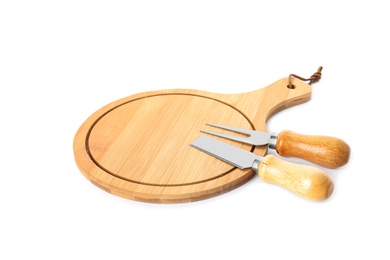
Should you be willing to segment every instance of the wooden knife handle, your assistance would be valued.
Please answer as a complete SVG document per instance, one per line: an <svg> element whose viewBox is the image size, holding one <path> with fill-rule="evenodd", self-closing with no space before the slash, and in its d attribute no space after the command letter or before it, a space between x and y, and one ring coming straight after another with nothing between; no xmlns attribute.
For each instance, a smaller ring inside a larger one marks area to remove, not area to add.
<svg viewBox="0 0 390 260"><path fill-rule="evenodd" d="M318 201L324 200L331 196L334 186L330 177L322 170L313 166L301 165L285 161L271 154L267 154L263 159L258 166L257 172L261 179L267 182L279 185L307 199Z"/></svg>
<svg viewBox="0 0 390 260"><path fill-rule="evenodd" d="M280 132L276 140L275 148L278 154L284 156L289 156L303 159L328 168L335 168L343 166L348 162L350 155L350 146L342 140L334 137L322 136L313 136L298 134L288 130Z"/></svg>

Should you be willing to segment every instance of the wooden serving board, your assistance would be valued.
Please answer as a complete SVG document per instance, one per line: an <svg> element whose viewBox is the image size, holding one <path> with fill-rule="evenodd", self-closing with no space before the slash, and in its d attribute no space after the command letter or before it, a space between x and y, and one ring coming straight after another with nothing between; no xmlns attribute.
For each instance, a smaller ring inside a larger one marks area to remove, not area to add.
<svg viewBox="0 0 390 260"><path fill-rule="evenodd" d="M229 191L247 182L255 174L250 170L241 170L189 146L189 144L202 134L201 129L215 130L204 124L207 122L263 131L267 131L266 122L271 115L285 108L308 101L311 96L311 86L296 78L292 78L295 89L288 88L289 78L284 78L272 84L256 91L239 94L220 94L201 91L180 89L155 91L136 94L113 102L103 107L91 115L81 126L75 136L73 145L75 160L81 172L95 185L112 194L133 200L157 203L177 203L195 201L212 197ZM266 154L268 148L236 143L223 139L225 141L262 156Z"/></svg>

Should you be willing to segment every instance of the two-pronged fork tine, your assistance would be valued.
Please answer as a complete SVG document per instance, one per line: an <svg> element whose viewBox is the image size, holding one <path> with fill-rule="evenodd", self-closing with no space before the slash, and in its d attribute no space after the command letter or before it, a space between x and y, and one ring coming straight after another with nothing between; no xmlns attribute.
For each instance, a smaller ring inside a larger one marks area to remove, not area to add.
<svg viewBox="0 0 390 260"><path fill-rule="evenodd" d="M251 130L240 128L221 125L216 124L206 123L206 125L212 126L218 128L228 130L234 132L243 134L248 136L249 137L244 137L215 132L204 130L200 130L201 132L228 139L236 141L254 145L268 145L270 142L271 134L268 133Z"/></svg>

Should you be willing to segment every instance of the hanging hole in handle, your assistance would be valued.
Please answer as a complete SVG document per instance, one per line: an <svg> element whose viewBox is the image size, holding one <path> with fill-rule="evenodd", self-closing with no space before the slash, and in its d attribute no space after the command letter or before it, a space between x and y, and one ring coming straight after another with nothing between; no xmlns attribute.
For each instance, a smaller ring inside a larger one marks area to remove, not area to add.
<svg viewBox="0 0 390 260"><path fill-rule="evenodd" d="M291 84L287 85L287 88L291 89L295 89L297 87L293 84L289 85Z"/></svg>

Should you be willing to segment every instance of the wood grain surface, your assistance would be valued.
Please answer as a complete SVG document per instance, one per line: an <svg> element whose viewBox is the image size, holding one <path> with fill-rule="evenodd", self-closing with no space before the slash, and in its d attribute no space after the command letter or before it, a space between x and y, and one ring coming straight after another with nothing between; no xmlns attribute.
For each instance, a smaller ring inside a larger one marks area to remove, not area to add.
<svg viewBox="0 0 390 260"><path fill-rule="evenodd" d="M81 126L75 136L73 145L75 160L81 172L94 184L104 190L118 196L139 201L158 203L180 203L201 200L221 194L240 186L255 175L251 170L241 170L195 149L188 145L202 134L198 130L210 128L204 124L208 122L257 130L266 131L266 122L274 113L288 107L308 101L311 96L311 86L298 79L293 79L294 89L287 88L289 78L283 78L268 86L255 91L238 94L221 94L195 90L179 89L156 91L140 93L115 101L103 107L91 115ZM234 143L235 145L264 157L268 148ZM233 143L225 139L224 142Z"/></svg>
<svg viewBox="0 0 390 260"><path fill-rule="evenodd" d="M348 163L351 151L349 145L341 139L335 137L312 135L303 135L287 130L286 130L279 133L276 143L276 150L280 155L301 158L327 168L337 168L343 166Z"/></svg>

